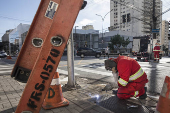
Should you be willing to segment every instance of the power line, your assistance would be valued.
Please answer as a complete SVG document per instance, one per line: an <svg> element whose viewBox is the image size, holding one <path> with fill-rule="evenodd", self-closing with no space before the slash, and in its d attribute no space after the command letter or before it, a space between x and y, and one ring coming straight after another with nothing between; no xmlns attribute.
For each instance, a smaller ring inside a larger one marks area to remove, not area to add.
<svg viewBox="0 0 170 113"><path fill-rule="evenodd" d="M4 18L12 20L16 20L20 21L31 22L31 21L26 20L22 20L10 17L1 16L0 14L0 18Z"/></svg>

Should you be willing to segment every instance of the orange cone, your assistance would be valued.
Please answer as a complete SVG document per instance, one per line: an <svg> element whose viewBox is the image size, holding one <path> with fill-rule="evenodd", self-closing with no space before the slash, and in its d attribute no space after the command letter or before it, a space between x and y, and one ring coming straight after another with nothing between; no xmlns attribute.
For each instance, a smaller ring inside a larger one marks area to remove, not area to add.
<svg viewBox="0 0 170 113"><path fill-rule="evenodd" d="M12 57L11 56L7 56L6 59L12 59Z"/></svg>
<svg viewBox="0 0 170 113"><path fill-rule="evenodd" d="M65 106L69 105L68 99L67 101L64 97L63 97L61 85L59 82L59 77L58 68L57 71L55 74L51 83L51 85L47 93L42 106L44 109L51 109L63 106Z"/></svg>
<svg viewBox="0 0 170 113"><path fill-rule="evenodd" d="M160 95L156 110L157 110L156 113L170 113L170 77L166 76L162 90Z"/></svg>

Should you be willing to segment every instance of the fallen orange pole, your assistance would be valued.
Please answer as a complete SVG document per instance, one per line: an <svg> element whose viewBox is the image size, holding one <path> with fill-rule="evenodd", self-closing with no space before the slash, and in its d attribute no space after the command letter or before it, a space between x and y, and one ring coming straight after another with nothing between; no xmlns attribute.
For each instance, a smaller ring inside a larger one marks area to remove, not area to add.
<svg viewBox="0 0 170 113"><path fill-rule="evenodd" d="M53 2L50 2L50 0L41 0L39 7L35 16L28 32L25 40L23 45L16 62L11 75L13 78L14 76L16 80L23 82L27 82L28 79L32 69L40 52L42 46L44 41L48 34L50 29L53 22L57 20L57 18L53 19L54 18L50 19L52 17L49 13L53 6L57 7L53 9L55 9L57 10L59 4L61 0L53 0ZM46 16L50 15L49 17ZM55 10L53 11L54 13L55 11Z"/></svg>
<svg viewBox="0 0 170 113"><path fill-rule="evenodd" d="M83 0L61 0L61 1L56 12L55 13L53 18L57 20L53 22L47 36L44 41L37 59L35 65L34 65L29 78L28 81L16 110L15 113L20 113L25 111L29 111L35 113L39 113L42 104L51 82L54 74L55 74L57 68L60 60L63 53L73 26L79 12L83 3Z"/></svg>

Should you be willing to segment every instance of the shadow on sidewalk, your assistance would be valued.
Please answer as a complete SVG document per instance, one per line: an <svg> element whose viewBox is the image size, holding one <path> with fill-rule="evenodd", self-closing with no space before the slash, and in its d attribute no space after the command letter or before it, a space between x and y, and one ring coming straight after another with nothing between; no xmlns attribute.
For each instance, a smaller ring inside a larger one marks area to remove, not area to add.
<svg viewBox="0 0 170 113"><path fill-rule="evenodd" d="M155 70L153 69L150 71L150 76L148 78L149 82L147 84L148 88L148 92L155 94L154 93L160 94L164 81L164 79L162 75L160 70L159 70L157 66L158 66L158 63L150 63L152 67L152 68L157 68Z"/></svg>

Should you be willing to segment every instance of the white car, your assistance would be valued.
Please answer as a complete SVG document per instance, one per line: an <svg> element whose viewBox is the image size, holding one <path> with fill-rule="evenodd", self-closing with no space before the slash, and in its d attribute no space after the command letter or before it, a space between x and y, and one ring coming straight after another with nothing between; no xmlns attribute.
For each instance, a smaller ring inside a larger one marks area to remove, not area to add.
<svg viewBox="0 0 170 113"><path fill-rule="evenodd" d="M3 51L0 51L0 58L4 58L7 57L7 53Z"/></svg>

